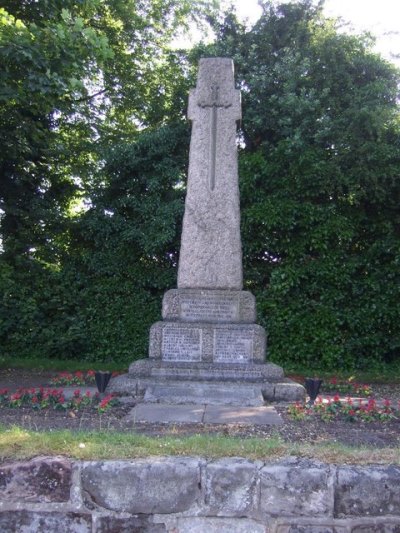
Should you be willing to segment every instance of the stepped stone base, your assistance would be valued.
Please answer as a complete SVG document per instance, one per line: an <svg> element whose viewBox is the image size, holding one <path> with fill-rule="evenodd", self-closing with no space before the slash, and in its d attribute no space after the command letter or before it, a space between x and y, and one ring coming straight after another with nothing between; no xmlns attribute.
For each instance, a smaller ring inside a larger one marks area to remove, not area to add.
<svg viewBox="0 0 400 533"><path fill-rule="evenodd" d="M264 400L260 388L253 384L248 384L226 383L222 384L218 383L194 382L187 383L183 382L168 382L170 383L152 385L147 388L144 397L144 402L153 403L197 404L202 403L213 405L259 406L264 405Z"/></svg>
<svg viewBox="0 0 400 533"><path fill-rule="evenodd" d="M158 360L143 359L131 364L128 373L112 379L108 391L118 393L144 397L144 401L165 403L202 403L216 405L233 405L252 406L263 405L265 401L272 402L285 402L302 401L305 397L304 387L288 379L284 378L282 369L273 363L241 365L218 365L210 363L185 363L174 364Z"/></svg>
<svg viewBox="0 0 400 533"><path fill-rule="evenodd" d="M130 365L128 375L139 378L149 377L190 381L194 380L223 382L228 381L240 382L281 381L284 377L282 368L272 363L240 364L230 364L203 362L190 363L180 362L179 364L160 360L143 359L135 362Z"/></svg>
<svg viewBox="0 0 400 533"><path fill-rule="evenodd" d="M235 290L178 288L167 291L163 299L162 321L154 323L150 330L149 358L132 363L127 374L114 379L108 389L120 393L144 397L144 402L155 403L260 406L266 401L302 401L306 394L302 386L285 378L281 367L266 362L266 336L264 328L254 323L256 315L255 298L249 291Z"/></svg>

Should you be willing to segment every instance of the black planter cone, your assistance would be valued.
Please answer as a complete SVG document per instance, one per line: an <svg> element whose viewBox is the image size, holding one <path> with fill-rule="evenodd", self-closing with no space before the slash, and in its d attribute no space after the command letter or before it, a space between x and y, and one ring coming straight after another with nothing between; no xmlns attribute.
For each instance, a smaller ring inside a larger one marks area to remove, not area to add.
<svg viewBox="0 0 400 533"><path fill-rule="evenodd" d="M96 371L95 374L95 379L98 390L100 393L104 393L112 375L112 373L107 371Z"/></svg>
<svg viewBox="0 0 400 533"><path fill-rule="evenodd" d="M305 381L305 388L309 397L309 401L310 405L313 405L319 393L320 387L323 381L322 379L312 378L306 378Z"/></svg>

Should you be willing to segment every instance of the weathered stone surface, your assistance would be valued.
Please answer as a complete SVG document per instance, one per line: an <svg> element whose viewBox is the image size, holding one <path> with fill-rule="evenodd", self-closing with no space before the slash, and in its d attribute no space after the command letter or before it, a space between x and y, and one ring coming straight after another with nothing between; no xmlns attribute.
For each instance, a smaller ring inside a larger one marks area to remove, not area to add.
<svg viewBox="0 0 400 533"><path fill-rule="evenodd" d="M328 523L322 524L310 524L306 525L292 524L284 525L286 524L280 524L273 533L348 533L348 527L335 525L334 525L332 521L329 525Z"/></svg>
<svg viewBox="0 0 400 533"><path fill-rule="evenodd" d="M286 379L279 382L268 382L263 384L262 389L262 393L266 401L289 402L301 401L305 400L306 392L303 386L298 383Z"/></svg>
<svg viewBox="0 0 400 533"><path fill-rule="evenodd" d="M125 418L125 422L169 423L174 422L185 423L224 424L271 425L282 425L284 421L272 406L248 407L204 404L200 405L186 403L183 405L167 403L149 403L138 403Z"/></svg>
<svg viewBox="0 0 400 533"><path fill-rule="evenodd" d="M61 502L68 501L70 497L71 475L71 465L70 461L62 457L38 457L29 461L7 464L3 464L0 469L0 499L4 502L24 501L31 502Z"/></svg>
<svg viewBox="0 0 400 533"><path fill-rule="evenodd" d="M337 484L335 487L335 516L367 516L398 515L400 507L400 466L391 465L389 466L377 466L366 469L361 467L353 466L345 466L338 468Z"/></svg>
<svg viewBox="0 0 400 533"><path fill-rule="evenodd" d="M400 520L392 520L389 518L379 520L375 521L371 519L367 520L363 523L354 524L349 528L351 533L400 533Z"/></svg>
<svg viewBox="0 0 400 533"><path fill-rule="evenodd" d="M330 533L400 533L400 506L392 498L400 485L397 480L399 466L333 466L309 460L293 458L265 463L239 458L228 458L206 461L199 458L181 458L176 457L132 461L74 462L71 493L75 495L69 502L39 501L38 497L28 501L22 492L22 500L2 500L0 515L0 531L7 533L125 533L199 532ZM369 515L369 508L362 514L357 506L357 515L347 514L339 518L333 516L334 491L355 491L358 486L365 496L368 490L372 509L376 499L387 505L394 502L393 514ZM22 464L16 463L15 470Z"/></svg>
<svg viewBox="0 0 400 533"><path fill-rule="evenodd" d="M106 516L96 517L94 531L97 533L162 533L166 532L165 524L154 524L152 517L141 515L125 518L127 517Z"/></svg>
<svg viewBox="0 0 400 533"><path fill-rule="evenodd" d="M84 465L81 476L82 484L88 505L93 504L113 511L150 514L157 513L173 513L185 511L195 504L200 496L200 463L198 459L182 458L164 458L160 457L132 462L122 461L92 462Z"/></svg>
<svg viewBox="0 0 400 533"><path fill-rule="evenodd" d="M265 361L266 339L264 328L255 324L212 324L200 322L193 323L175 322L157 322L151 327L150 336L149 357L170 362L205 362L246 364Z"/></svg>
<svg viewBox="0 0 400 533"><path fill-rule="evenodd" d="M205 423L230 424L257 425L273 425L275 426L283 424L283 419L277 412L274 407L264 405L256 407L251 406L247 407L241 407L221 405L213 405L207 404L205 410L203 421Z"/></svg>
<svg viewBox="0 0 400 533"><path fill-rule="evenodd" d="M181 399L176 401L171 398L171 402L179 403L191 390L205 390L206 385L214 385L219 391L219 397L225 401L220 401L220 405L261 405L263 401L261 395L265 400L275 402L283 401L288 402L304 400L306 394L304 387L284 378L282 368L272 363L229 364L204 362L188 363L178 363L163 361L159 359L147 359L134 362L130 365L129 373L112 379L108 391L142 397L148 390L148 398L162 396L166 387L170 387L184 388L185 395L180 395ZM245 391L246 384L258 384L256 388L257 402L251 401L249 396L246 404L241 404L242 399L234 396L236 390L242 386ZM210 403L210 397L201 397L192 394L191 402ZM220 395L223 390L227 390L228 396ZM160 386L160 393L155 389Z"/></svg>
<svg viewBox="0 0 400 533"><path fill-rule="evenodd" d="M180 405L176 404L174 405L163 403L149 403L138 403L128 416L126 416L126 420L131 420L136 422L159 423L198 423L203 423L204 407L204 405Z"/></svg>
<svg viewBox="0 0 400 533"><path fill-rule="evenodd" d="M226 405L249 406L260 406L264 405L264 401L259 384L228 383L182 382L170 382L147 387L143 401L154 403L162 402L180 404L195 404L204 403L208 405Z"/></svg>
<svg viewBox="0 0 400 533"><path fill-rule="evenodd" d="M258 533L270 533L271 530L263 523L258 522L252 519L240 518L219 518L195 517L168 519L164 517L155 517L155 520L161 520L166 523L167 531L174 533Z"/></svg>
<svg viewBox="0 0 400 533"><path fill-rule="evenodd" d="M90 514L83 513L63 512L54 511L46 512L41 511L12 510L8 511L0 511L0 531L3 533L41 533L91 533L92 529L92 518Z"/></svg>
<svg viewBox="0 0 400 533"><path fill-rule="evenodd" d="M232 459L223 459L208 463L205 470L206 490L206 498L207 514L218 516L236 516L240 517L247 516L251 516L256 512L258 504L258 470L262 467L262 462L256 462L238 458Z"/></svg>
<svg viewBox="0 0 400 533"><path fill-rule="evenodd" d="M166 292L163 299L162 315L164 320L178 320L190 322L233 323L254 323L256 319L256 309L254 296L249 291L221 290L181 289L173 289Z"/></svg>
<svg viewBox="0 0 400 533"><path fill-rule="evenodd" d="M260 472L261 490L260 508L266 515L277 516L306 516L310 517L319 515L332 516L333 510L333 480L330 468L323 464L306 460L288 459L264 467Z"/></svg>
<svg viewBox="0 0 400 533"><path fill-rule="evenodd" d="M178 288L225 289L242 289L242 257L240 233L240 219L236 135L236 122L241 118L240 93L234 88L233 61L227 58L207 58L200 60L198 79L196 89L192 90L189 99L188 117L192 122L192 130L189 161L189 169L178 273Z"/></svg>
<svg viewBox="0 0 400 533"><path fill-rule="evenodd" d="M157 377L172 379L195 380L205 380L228 381L235 380L249 382L257 382L268 380L275 382L281 381L283 377L283 372L282 368L272 363L252 363L248 364L236 363L232 363L228 365L223 363L201 362L192 363L184 362L180 362L179 366L173 362L163 361L160 359L145 359L136 361L130 365L128 374L111 379L108 391L121 381L126 380L132 381L136 378Z"/></svg>
<svg viewBox="0 0 400 533"><path fill-rule="evenodd" d="M143 396L148 388L153 387L157 384L173 383L178 380L185 384L186 388L191 388L196 381L201 382L219 383L224 386L230 383L236 384L239 382L244 383L259 383L259 390L266 388L262 383L262 379L269 379L274 380L278 379L279 372L275 372L275 365L230 365L219 365L214 369L214 365L204 364L197 364L190 368L185 367L181 364L175 369L170 365L165 364L159 360L145 360L150 364L135 366L133 363L129 374L119 376L112 381L108 389L109 392L115 392L137 396ZM274 402L275 398L273 393L274 389L274 385L272 382L272 396L267 398ZM299 397L299 399L304 396L304 390ZM203 398L204 403L208 398Z"/></svg>
<svg viewBox="0 0 400 533"><path fill-rule="evenodd" d="M322 519L317 521L312 521L305 520L309 523L281 523L272 531L275 533L349 533L349 529L348 524L343 523L337 523L337 521L331 520L326 520Z"/></svg>

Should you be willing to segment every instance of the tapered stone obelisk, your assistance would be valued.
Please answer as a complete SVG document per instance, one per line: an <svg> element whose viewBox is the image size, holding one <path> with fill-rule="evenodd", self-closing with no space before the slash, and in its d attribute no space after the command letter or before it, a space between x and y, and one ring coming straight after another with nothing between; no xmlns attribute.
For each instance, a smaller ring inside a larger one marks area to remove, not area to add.
<svg viewBox="0 0 400 533"><path fill-rule="evenodd" d="M195 89L190 92L188 114L192 124L188 179L178 273L178 288L167 291L163 298L162 321L154 323L150 330L149 359L131 363L129 374L116 379L111 389L119 392L142 391L146 402L233 404L244 406L261 405L267 400L290 400L301 399L305 393L303 387L284 379L282 368L266 361L266 335L264 329L255 323L256 316L255 299L250 292L242 290L242 262L236 133L238 121L241 117L240 92L235 89L233 63L229 58L208 58L200 60L198 81Z"/></svg>
<svg viewBox="0 0 400 533"><path fill-rule="evenodd" d="M242 289L242 257L240 231L240 216L236 135L238 122L241 117L240 92L235 89L234 81L233 62L228 58L200 59L197 87L190 92L189 100L188 117L192 122L192 131L189 162L189 168L178 275L178 288L231 289Z"/></svg>

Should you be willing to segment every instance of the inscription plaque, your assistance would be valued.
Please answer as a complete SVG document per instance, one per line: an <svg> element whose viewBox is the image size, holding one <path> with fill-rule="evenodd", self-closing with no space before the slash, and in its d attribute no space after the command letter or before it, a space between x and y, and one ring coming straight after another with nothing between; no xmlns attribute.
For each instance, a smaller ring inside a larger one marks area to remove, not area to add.
<svg viewBox="0 0 400 533"><path fill-rule="evenodd" d="M201 329L195 328L197 329L190 328L190 329L171 326L163 329L162 336L162 359L168 361L201 361L202 334Z"/></svg>
<svg viewBox="0 0 400 533"><path fill-rule="evenodd" d="M229 329L220 329L214 331L214 362L227 363L247 363L252 361L253 349L253 333L248 331Z"/></svg>
<svg viewBox="0 0 400 533"><path fill-rule="evenodd" d="M222 298L218 295L203 295L194 297L186 296L181 296L180 300L181 318L188 321L200 321L223 322L229 322L238 320L239 314L239 303L237 298Z"/></svg>

